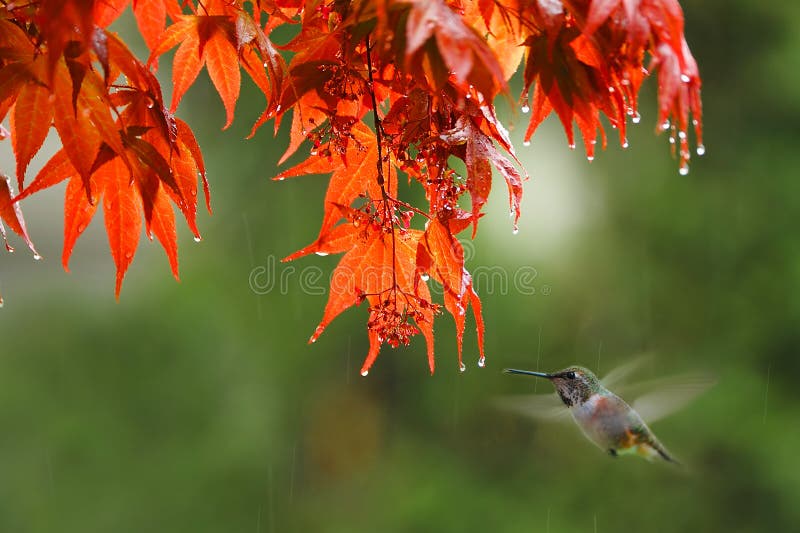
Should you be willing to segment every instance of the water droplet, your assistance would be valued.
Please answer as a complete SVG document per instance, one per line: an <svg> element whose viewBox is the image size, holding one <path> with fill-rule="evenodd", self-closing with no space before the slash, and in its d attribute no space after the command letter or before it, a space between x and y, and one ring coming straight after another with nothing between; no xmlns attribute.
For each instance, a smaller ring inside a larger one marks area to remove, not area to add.
<svg viewBox="0 0 800 533"><path fill-rule="evenodd" d="M201 236L197 235L193 237L194 242L201 242L202 238Z"/></svg>
<svg viewBox="0 0 800 533"><path fill-rule="evenodd" d="M517 235L519 233L519 229L517 225L514 225L512 232L513 235Z"/></svg>
<svg viewBox="0 0 800 533"><path fill-rule="evenodd" d="M153 108L155 104L153 100L152 99L148 99L146 103L146 107L149 109L151 109Z"/></svg>
<svg viewBox="0 0 800 533"><path fill-rule="evenodd" d="M684 83L689 83L691 80L689 76L685 74L681 74L681 81Z"/></svg>
<svg viewBox="0 0 800 533"><path fill-rule="evenodd" d="M34 260L38 261L42 259L42 257L38 252L34 252L33 259L34 257Z"/></svg>
<svg viewBox="0 0 800 533"><path fill-rule="evenodd" d="M312 156L314 156L318 155L318 151L313 149L310 151L310 155Z"/></svg>
<svg viewBox="0 0 800 533"><path fill-rule="evenodd" d="M689 171L689 167L688 163L684 162L682 162L680 167L679 170L679 174L683 176L684 176L688 175Z"/></svg>
<svg viewBox="0 0 800 533"><path fill-rule="evenodd" d="M425 273L421 273L420 275L420 279L424 282L427 282L430 278L429 274Z"/></svg>
<svg viewBox="0 0 800 533"><path fill-rule="evenodd" d="M630 85L630 80L626 78L625 78L621 80L621 84L626 86Z"/></svg>
<svg viewBox="0 0 800 533"><path fill-rule="evenodd" d="M696 147L696 152L698 156L702 156L705 154L706 150L703 144L701 144Z"/></svg>
<svg viewBox="0 0 800 533"><path fill-rule="evenodd" d="M531 145L531 144L530 140L524 140L523 142L523 146L527 147Z"/></svg>
<svg viewBox="0 0 800 533"><path fill-rule="evenodd" d="M471 99L472 97L473 96L469 93L468 92L465 96L466 99Z"/></svg>
<svg viewBox="0 0 800 533"><path fill-rule="evenodd" d="M609 93L613 93L615 92L615 88L611 86L609 86L608 89Z"/></svg>
<svg viewBox="0 0 800 533"><path fill-rule="evenodd" d="M133 257L133 253L129 251L128 251L124 254L126 259L131 259Z"/></svg>
<svg viewBox="0 0 800 533"><path fill-rule="evenodd" d="M670 122L669 120L665 120L661 125L661 129L665 131L669 129L670 127Z"/></svg>
<svg viewBox="0 0 800 533"><path fill-rule="evenodd" d="M277 180L279 181L283 181L286 179L283 177L278 177Z"/></svg>
<svg viewBox="0 0 800 533"><path fill-rule="evenodd" d="M80 233L84 231L86 226L84 225L86 224L80 224L77 229L78 233Z"/></svg>
<svg viewBox="0 0 800 533"><path fill-rule="evenodd" d="M327 252L319 251L315 252L317 256L324 256L322 257L329 255Z"/></svg>
<svg viewBox="0 0 800 533"><path fill-rule="evenodd" d="M482 368L485 367L485 357L483 356L481 356L478 361L478 366Z"/></svg>
<svg viewBox="0 0 800 533"><path fill-rule="evenodd" d="M568 144L569 149L574 150L575 148L575 143L573 142Z"/></svg>
<svg viewBox="0 0 800 533"><path fill-rule="evenodd" d="M641 116L639 112L637 110L632 116L632 121L634 124L638 124L640 122L641 118Z"/></svg>
<svg viewBox="0 0 800 533"><path fill-rule="evenodd" d="M530 112L530 106L526 104L523 104L520 109L521 109L522 113L526 113L526 114Z"/></svg>
<svg viewBox="0 0 800 533"><path fill-rule="evenodd" d="M588 162L592 162L594 160L594 156L592 155L588 155L587 158Z"/></svg>
<svg viewBox="0 0 800 533"><path fill-rule="evenodd" d="M679 131L678 133L678 137L682 140L686 139L687 135L685 131Z"/></svg>
<svg viewBox="0 0 800 533"><path fill-rule="evenodd" d="M464 372L466 370L466 366L463 362L459 362L459 368L460 372Z"/></svg>
<svg viewBox="0 0 800 533"><path fill-rule="evenodd" d="M623 149L627 149L629 147L629 143L627 137L623 142L622 147Z"/></svg>
<svg viewBox="0 0 800 533"><path fill-rule="evenodd" d="M369 373L369 371L365 369L360 372L361 376L366 377Z"/></svg>
<svg viewBox="0 0 800 533"><path fill-rule="evenodd" d="M671 144L675 144L676 140L674 136L671 135L669 138L670 145Z"/></svg>

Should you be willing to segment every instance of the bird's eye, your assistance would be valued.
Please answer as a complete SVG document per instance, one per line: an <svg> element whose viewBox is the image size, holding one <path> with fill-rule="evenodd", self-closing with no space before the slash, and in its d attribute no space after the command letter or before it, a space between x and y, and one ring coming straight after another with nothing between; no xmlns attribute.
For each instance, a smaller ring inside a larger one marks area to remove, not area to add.
<svg viewBox="0 0 800 533"><path fill-rule="evenodd" d="M570 371L565 374L565 377L569 379L575 379L576 375L575 376L575 372Z"/></svg>

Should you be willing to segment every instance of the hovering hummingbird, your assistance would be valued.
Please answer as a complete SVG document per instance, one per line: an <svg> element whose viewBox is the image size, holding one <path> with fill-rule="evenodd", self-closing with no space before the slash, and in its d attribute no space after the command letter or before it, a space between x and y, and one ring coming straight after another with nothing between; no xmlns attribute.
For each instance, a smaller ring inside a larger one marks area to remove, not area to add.
<svg viewBox="0 0 800 533"><path fill-rule="evenodd" d="M666 461L678 464L677 460L671 455L646 424L645 419L651 422L676 410L711 385L711 380L705 377L673 379L656 390L639 398L633 403L633 407L606 387L620 380L637 366L640 361L634 363L613 371L602 381L589 370L579 366L572 366L554 373L549 373L512 369L504 369L506 373L519 374L544 378L552 382L560 399L584 434L589 440L614 457L625 454L637 454L649 460L659 457ZM556 418L567 410L557 404L557 398L551 395L528 395L501 399L499 405L536 418Z"/></svg>

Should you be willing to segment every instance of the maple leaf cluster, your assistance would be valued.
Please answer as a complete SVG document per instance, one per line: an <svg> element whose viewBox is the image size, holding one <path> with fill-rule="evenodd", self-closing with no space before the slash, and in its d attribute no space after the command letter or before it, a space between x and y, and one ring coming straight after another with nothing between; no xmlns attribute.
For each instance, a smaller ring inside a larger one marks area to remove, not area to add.
<svg viewBox="0 0 800 533"><path fill-rule="evenodd" d="M607 138L599 116L603 113L625 147L627 121L638 122L637 95L643 81L652 71L658 74L659 130L668 130L683 173L688 172L690 116L702 154L700 84L697 66L683 36L683 14L676 0L253 0L133 0L132 9L151 56L141 62L108 27L131 2L127 0L41 0L19 5L0 1L0 122L8 115L10 136L17 162L16 181L21 193L14 196L10 179L0 179L0 217L35 250L26 232L18 201L66 179L63 264L66 268L74 244L102 201L110 247L117 267L117 294L138 245L143 219L147 235L160 241L177 278L176 206L197 238L196 214L199 176L210 208L202 154L189 126L175 116L182 97L205 66L226 110L226 128L233 122L243 69L266 97L266 105L250 136L271 120L276 133L286 113L292 114L289 145L280 163L310 145L306 158L274 177L278 180L312 174L330 174L318 237L286 260L313 254L344 254L332 275L328 302L311 342L344 310L364 303L368 308L369 351L361 371L365 376L383 345L404 346L418 333L426 339L429 370L434 372L433 321L445 309L455 320L459 368L467 313L471 307L476 324L480 366L484 366L482 310L456 234L469 229L474 237L496 173L505 180L514 226L519 219L524 173L492 103L499 97L510 98L508 79L522 67L524 84L518 107L531 116L525 136L526 145L539 124L552 112L562 121L570 146L574 146L573 122L580 129L588 158L593 158L599 132L603 147ZM25 171L53 126L63 146L30 181ZM174 48L171 103L167 108L155 73L161 55ZM424 206L411 205L397 196L400 179L422 186L427 200ZM283 45L274 44L269 37L278 26L293 28L295 36ZM444 290L441 304L433 301L429 284L434 280ZM459 175L452 161L461 159L467 175Z"/></svg>

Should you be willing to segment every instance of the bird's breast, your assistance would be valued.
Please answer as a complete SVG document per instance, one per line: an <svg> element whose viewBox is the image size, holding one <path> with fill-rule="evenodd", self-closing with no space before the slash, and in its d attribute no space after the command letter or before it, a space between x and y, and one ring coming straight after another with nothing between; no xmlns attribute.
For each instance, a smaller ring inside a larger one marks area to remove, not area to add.
<svg viewBox="0 0 800 533"><path fill-rule="evenodd" d="M584 402L570 408L571 414L586 436L600 447L605 449L615 444L627 431L626 419L627 405L614 395L606 395L594 394Z"/></svg>

